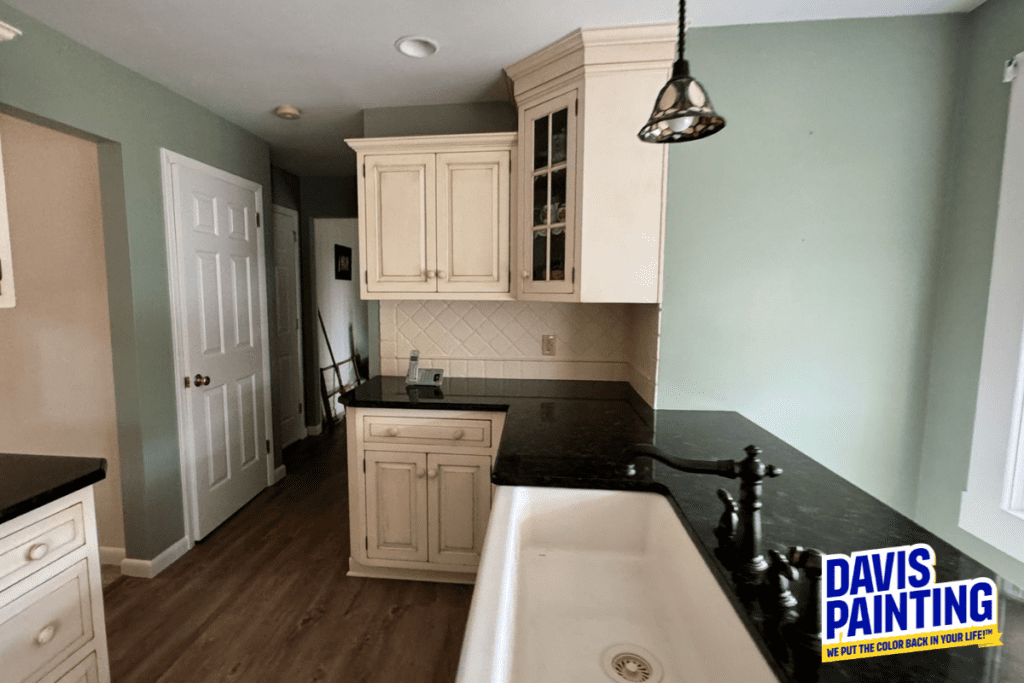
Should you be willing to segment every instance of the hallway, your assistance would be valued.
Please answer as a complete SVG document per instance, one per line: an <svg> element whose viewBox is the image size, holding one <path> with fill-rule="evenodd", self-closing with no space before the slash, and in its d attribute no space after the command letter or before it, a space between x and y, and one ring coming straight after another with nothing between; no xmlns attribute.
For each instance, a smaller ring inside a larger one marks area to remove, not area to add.
<svg viewBox="0 0 1024 683"><path fill-rule="evenodd" d="M472 593L470 586L346 577L349 552L346 450L343 423L332 432L305 439L284 451L289 475L277 486L266 489L189 553L153 580L120 577L104 590L113 683L305 682L334 681L349 683L400 681L407 683L446 683L454 680Z"/></svg>

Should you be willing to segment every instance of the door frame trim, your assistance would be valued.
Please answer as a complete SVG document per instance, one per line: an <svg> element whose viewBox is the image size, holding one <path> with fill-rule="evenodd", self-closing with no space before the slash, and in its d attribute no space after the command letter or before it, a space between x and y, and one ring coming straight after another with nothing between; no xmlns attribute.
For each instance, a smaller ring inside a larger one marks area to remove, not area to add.
<svg viewBox="0 0 1024 683"><path fill-rule="evenodd" d="M297 307L296 311L299 317L298 334L298 353L300 393L303 405L303 436L299 438L305 438L305 419L309 406L306 405L303 349L304 337L304 331L301 324L302 307L301 254L300 244L297 240L297 234L301 227L298 211L278 204L271 204L271 213L279 212L295 219L296 225L296 253L295 264L296 286L296 301ZM285 436L282 432L282 448L286 447ZM273 229L276 230L276 223Z"/></svg>
<svg viewBox="0 0 1024 683"><path fill-rule="evenodd" d="M184 375L182 307L182 283L178 272L181 243L177 220L172 169L172 163L185 166L255 192L258 212L264 217L257 229L258 283L263 351L265 436L270 442L270 452L266 453L267 487L275 483L274 453L275 447L272 418L269 329L267 306L267 294L265 238L266 225L262 185L164 148L160 148L161 178L172 328L174 379L176 401L185 540L189 549L193 548L198 532L198 506L195 471L195 458L190 439L185 436L192 432L191 416L181 379Z"/></svg>

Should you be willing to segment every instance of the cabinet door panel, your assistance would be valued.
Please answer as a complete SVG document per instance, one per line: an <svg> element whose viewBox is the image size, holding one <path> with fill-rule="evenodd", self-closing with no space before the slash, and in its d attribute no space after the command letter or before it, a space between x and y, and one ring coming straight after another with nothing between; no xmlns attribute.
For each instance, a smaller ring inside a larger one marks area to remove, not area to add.
<svg viewBox="0 0 1024 683"><path fill-rule="evenodd" d="M428 492L430 504L430 562L474 566L479 563L490 507L491 492L490 477L490 456L453 455L449 454L428 454Z"/></svg>
<svg viewBox="0 0 1024 683"><path fill-rule="evenodd" d="M427 455L422 453L380 452L366 451L367 556L371 558L416 561L428 561L427 535L428 523L428 508L425 473Z"/></svg>
<svg viewBox="0 0 1024 683"><path fill-rule="evenodd" d="M367 292L436 292L436 261L435 154L412 154L407 155L378 155L365 157L365 218L367 269L368 277Z"/></svg>
<svg viewBox="0 0 1024 683"><path fill-rule="evenodd" d="M509 288L509 175L510 153L505 151L437 154L437 226L438 292L507 292Z"/></svg>
<svg viewBox="0 0 1024 683"><path fill-rule="evenodd" d="M521 292L525 294L572 294L576 292L575 253L578 242L577 160L576 89L521 112L520 150L526 163L521 163L519 216L520 232Z"/></svg>

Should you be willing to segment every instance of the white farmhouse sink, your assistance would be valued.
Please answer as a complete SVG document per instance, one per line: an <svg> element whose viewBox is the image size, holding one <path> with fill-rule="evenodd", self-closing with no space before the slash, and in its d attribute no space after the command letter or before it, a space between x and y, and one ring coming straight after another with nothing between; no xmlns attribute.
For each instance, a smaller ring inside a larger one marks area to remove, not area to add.
<svg viewBox="0 0 1024 683"><path fill-rule="evenodd" d="M666 499L658 494L530 487L499 487L491 514L460 661L457 683L595 683L642 681L672 683L774 683L778 681ZM624 675L613 673L616 664Z"/></svg>

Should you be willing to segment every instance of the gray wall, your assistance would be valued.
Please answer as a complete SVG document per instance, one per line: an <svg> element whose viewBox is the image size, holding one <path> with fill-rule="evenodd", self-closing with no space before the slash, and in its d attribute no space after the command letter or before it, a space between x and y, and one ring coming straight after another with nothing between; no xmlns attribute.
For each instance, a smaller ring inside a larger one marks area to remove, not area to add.
<svg viewBox="0 0 1024 683"><path fill-rule="evenodd" d="M981 358L1009 102L1010 85L1002 83L1003 62L1024 50L1024 3L1019 0L989 0L969 15L963 37L957 48L961 55L960 92L950 103L958 108L959 123L949 164L956 172L945 210L948 220L941 244L927 418L921 466L916 518L921 524L1023 587L1024 565L959 528L958 520L961 495L966 487Z"/></svg>
<svg viewBox="0 0 1024 683"><path fill-rule="evenodd" d="M105 213L117 215L121 198L109 195L122 189L109 164L122 164L124 223L105 222L108 282L111 302L114 381L122 467L122 494L125 516L126 551L130 558L151 559L184 536L170 309L161 187L159 149L164 147L264 185L264 212L271 202L269 150L265 142L197 105L124 68L1 2L0 19L20 28L25 35L0 46L0 103L121 144L119 149L101 149L101 179ZM273 280L268 282L269 305L274 306ZM273 254L272 234L268 230L266 251Z"/></svg>
<svg viewBox="0 0 1024 683"><path fill-rule="evenodd" d="M508 102L479 103L373 108L363 110L364 137L390 137L394 136L458 134L514 131L517 127L517 113L514 105Z"/></svg>
<svg viewBox="0 0 1024 683"><path fill-rule="evenodd" d="M906 515L914 512L925 408L937 240L940 233L956 58L964 18L948 15L694 29L687 45L691 66L728 122L725 130L712 138L671 148L658 408L737 410Z"/></svg>

